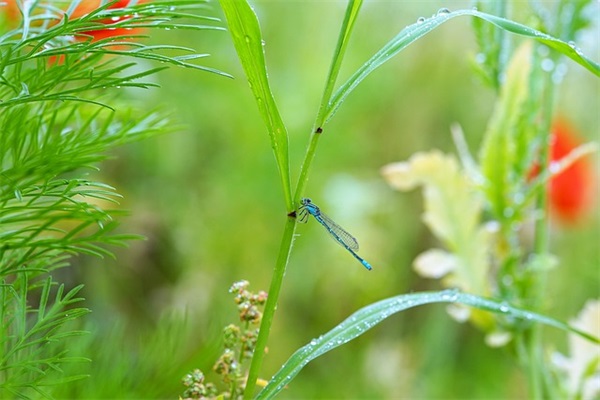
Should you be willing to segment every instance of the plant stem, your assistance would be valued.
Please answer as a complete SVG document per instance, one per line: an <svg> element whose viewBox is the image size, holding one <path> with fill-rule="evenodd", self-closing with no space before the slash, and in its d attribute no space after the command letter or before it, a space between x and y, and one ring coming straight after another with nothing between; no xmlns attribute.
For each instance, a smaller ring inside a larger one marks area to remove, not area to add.
<svg viewBox="0 0 600 400"><path fill-rule="evenodd" d="M256 385L257 378L262 364L269 335L274 316L277 306L277 302L292 246L293 239L297 221L295 217L288 216L285 226L278 256L271 282L266 303L254 352L251 363L243 399L248 400L252 398Z"/></svg>
<svg viewBox="0 0 600 400"><path fill-rule="evenodd" d="M543 377L544 371L544 363L542 351L542 338L541 325L533 324L528 343L528 355L529 363L528 367L531 395L532 399L544 399ZM540 132L544 140L540 157L540 164L544 169L548 169L550 161L551 129L551 123L554 95L554 86L549 73L544 75L545 100L542 105L540 128ZM534 252L536 256L545 259L549 253L549 230L547 185L543 185L537 196L536 209L542 211L544 217L536 219L535 225ZM547 286L547 273L543 268L534 274L537 278L534 282L532 291L533 309L539 308Z"/></svg>
<svg viewBox="0 0 600 400"><path fill-rule="evenodd" d="M304 192L306 184L308 181L308 175L312 162L314 159L319 138L320 138L321 134L315 132L315 129L313 129L302 166L301 167L299 179L296 188L294 195L294 204L299 204L301 196Z"/></svg>
<svg viewBox="0 0 600 400"><path fill-rule="evenodd" d="M348 4L334 53L333 59L329 70L325 88L320 103L315 121L312 128L308 147L300 170L300 174L294 195L294 204L298 204L308 181L308 174L313 160L316 153L316 149L323 127L326 122L325 117L329 111L329 105L337 78L340 70L342 61L357 17L362 4L362 0L350 0Z"/></svg>
<svg viewBox="0 0 600 400"><path fill-rule="evenodd" d="M326 83L310 138L306 154L301 166L299 178L293 198L293 207L297 206L304 191L308 178L309 170L315 155L318 142L328 109L329 103L351 33L359 10L362 4L362 0L350 0L348 4ZM292 246L292 243L297 221L295 215L290 213L287 219L277 261L272 278L256 345L251 363L243 399L248 400L252 398L263 359L265 350L273 320L282 283Z"/></svg>

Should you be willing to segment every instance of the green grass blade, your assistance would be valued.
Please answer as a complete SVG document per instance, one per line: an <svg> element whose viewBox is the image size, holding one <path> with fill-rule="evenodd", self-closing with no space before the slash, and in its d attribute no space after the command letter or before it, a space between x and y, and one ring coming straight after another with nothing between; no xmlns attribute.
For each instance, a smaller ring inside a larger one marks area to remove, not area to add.
<svg viewBox="0 0 600 400"><path fill-rule="evenodd" d="M401 295L382 300L359 310L327 333L315 339L294 353L257 396L258 399L270 399L280 392L300 371L309 362L325 353L354 339L395 313L417 306L433 303L457 303L492 312L532 322L537 322L575 333L593 342L600 343L600 339L575 329L567 324L546 316L511 306L504 302L488 299L454 290L447 290L438 292L425 292Z"/></svg>
<svg viewBox="0 0 600 400"><path fill-rule="evenodd" d="M247 2L239 0L220 0L237 53L246 74L250 87L255 97L259 111L268 130L272 147L274 151L282 182L285 198L286 206L289 212L293 211L295 207L292 201L289 167L288 144L288 136L287 131L279 112L269 84L266 67L261 32L257 17Z"/></svg>
<svg viewBox="0 0 600 400"><path fill-rule="evenodd" d="M362 4L362 0L350 0L348 4L338 40L334 53L332 62L328 76L325 89L323 94L316 122L315 129L322 127L325 117L325 113L327 109L327 105L333 92L334 88L349 41L352 32Z"/></svg>
<svg viewBox="0 0 600 400"><path fill-rule="evenodd" d="M395 37L384 46L352 75L336 92L332 98L325 117L325 122L331 118L346 98L369 74L414 42L447 21L453 18L466 15L476 17L493 24L506 31L536 40L550 47L568 57L596 75L600 77L600 65L586 57L576 46L514 21L473 10L460 10L452 12L442 9L435 15L429 18L421 19L415 23L406 27Z"/></svg>
<svg viewBox="0 0 600 400"><path fill-rule="evenodd" d="M327 114L328 109L331 98L339 73L344 56L360 9L362 5L362 0L350 0L346 9L345 16L343 21L327 79L326 84L319 106L318 112L311 134L305 157L300 170L300 174L294 195L294 203L298 204L304 193L305 187L308 181L308 175L316 152L317 146Z"/></svg>

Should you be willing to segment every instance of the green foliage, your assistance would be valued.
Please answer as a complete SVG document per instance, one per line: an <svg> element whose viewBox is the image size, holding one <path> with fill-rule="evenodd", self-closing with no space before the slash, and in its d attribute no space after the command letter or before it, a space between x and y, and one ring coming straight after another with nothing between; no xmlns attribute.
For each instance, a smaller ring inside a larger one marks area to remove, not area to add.
<svg viewBox="0 0 600 400"><path fill-rule="evenodd" d="M548 77L539 74L536 79L529 80L530 71L523 62L528 52L527 47L516 57L511 69L504 71L505 44L500 41L506 32L532 39L570 58L599 77L600 65L589 59L574 45L515 21L470 9L453 11L443 8L429 18L422 17L404 29L365 63L333 94L333 89L361 2L350 1L347 7L323 96L301 168L294 198L295 207L303 193L319 138L324 131L323 127L355 88L371 73L417 40L449 20L459 16L473 16L496 27L485 31L476 23L476 35L480 42L499 41L482 50L490 59L484 74L494 87L502 86L501 100L491 121L482 151L481 174L492 213L498 218L503 229L512 229L511 223L520 217L511 206L515 203L523 210L525 200L509 198L517 187L521 190L536 150L535 141L542 134L547 136L550 118L549 100L545 100L539 113L535 111L537 103L532 98L547 91ZM483 201L467 192L471 187L453 161L434 163L433 167L420 169L413 166L410 186L422 183L426 189L426 222L454 254L461 266L455 268L456 282L476 294L488 294L495 288L486 282L489 270L487 234L481 224ZM287 139L275 136L271 122L281 120L269 88L261 43L261 33L255 15L247 2L222 1L235 44L263 118L268 128L280 170L287 169L287 154L277 154L284 149L276 144L285 140L287 152ZM288 216L272 281L269 298L249 376L244 398L252 397L275 310L295 231L295 212L290 212L287 183L284 179ZM271 383L267 398L281 390L307 362L325 352L312 349L316 344L321 350L342 344L366 331L353 326L348 329L353 332L344 338L332 337L337 341L319 340L303 349L311 356L299 356L289 362ZM462 303L478 306L487 311L503 313L510 308L506 304L471 296ZM548 257L542 233L536 240L537 262ZM566 325L536 313L535 321L573 330ZM537 378L540 361L530 353L530 373ZM507 260L514 261L514 252L499 258L504 272ZM530 350L538 346L536 330L532 329ZM534 315L519 311L510 315L530 319ZM532 379L534 397L540 396L539 385ZM522 293L504 297L512 300L525 298ZM263 105L265 93L269 95L270 108ZM541 187L534 185L528 193L534 193ZM547 152L548 140L540 146ZM508 75L507 83L501 79L506 71ZM456 191L465 195L456 200ZM466 223L462 210L468 210ZM537 118L543 121L537 125L532 122ZM506 247L511 248L512 235ZM541 292L532 297L539 299ZM539 202L544 205L542 194ZM388 316L388 309L381 314Z"/></svg>
<svg viewBox="0 0 600 400"><path fill-rule="evenodd" d="M522 204L514 204L513 199L518 198L515 187L524 181L525 174L532 163L525 166L518 164L529 162L532 158L531 154L522 154L531 150L531 135L527 135L521 129L521 122L526 110L525 106L528 99L531 58L531 44L523 45L518 53L513 58L506 72L506 80L502 87L499 101L490 120L481 151L481 172L485 179L484 189L492 211L497 219L501 221L508 219L519 219L519 215L515 215L515 207ZM519 142L525 142L524 146L519 146Z"/></svg>
<svg viewBox="0 0 600 400"><path fill-rule="evenodd" d="M485 298L452 290L446 290L439 292L429 292L401 295L379 301L357 311L330 331L315 339L294 353L290 358L272 378L269 383L258 395L257 399L269 399L281 392L288 383L312 360L358 337L392 315L410 308L426 304L437 303L450 303L463 304L483 310L505 315L509 318L515 318L544 324L565 330L575 332L583 337L596 343L600 343L599 339L566 324L549 317L513 307L504 302Z"/></svg>
<svg viewBox="0 0 600 400"><path fill-rule="evenodd" d="M330 119L351 92L372 72L408 46L449 20L459 16L467 15L479 18L508 32L534 39L548 46L569 57L596 75L600 77L600 65L586 57L576 46L511 20L480 12L474 9L470 10L458 10L451 13L449 9L442 8L431 18L423 18L405 28L384 46L355 72L336 92L329 103L326 115L326 120Z"/></svg>
<svg viewBox="0 0 600 400"><path fill-rule="evenodd" d="M61 4L73 12L79 1L26 4L18 21L5 21L11 28L0 37L0 317L2 324L0 339L0 391L24 398L35 397L51 397L51 391L44 388L84 377L78 373L64 373L63 364L83 360L69 356L65 343L83 332L74 328L73 322L87 313L87 309L77 306L83 299L76 297L82 286L68 287L55 281L50 274L56 269L67 266L72 256L82 254L102 257L111 254L106 245L121 245L137 236L114 233L119 195L108 184L88 179L87 174L97 168L93 165L106 157L106 152L116 146L172 130L176 127L160 112L121 107L112 89L126 88L146 89L157 85L141 80L165 67L137 69L137 62L122 62L123 58L155 61L225 74L190 62L204 56L188 48L166 45L150 46L133 41L143 36L127 34L129 30L144 28L209 30L222 30L220 26L179 23L184 20L218 22L215 18L194 14L203 7L196 1L161 1L136 5L129 8L109 9L116 2L108 2L84 16L72 18L61 10ZM117 21L110 27L124 30L97 41L90 32L107 29L105 21ZM184 55L168 55L174 52L184 52Z"/></svg>
<svg viewBox="0 0 600 400"><path fill-rule="evenodd" d="M103 21L117 19L113 28L162 28L151 40L159 44L165 34L175 34L182 42L198 44L191 31L217 28L215 19L194 15L206 5L196 1L160 1L138 4L128 9L109 9L110 3L82 18L64 18L58 6L75 9L77 1L55 1L44 11L26 13L26 24L2 36L0 136L1 176L0 230L2 317L26 322L5 327L21 329L18 335L6 336L1 355L13 355L0 374L5 391L0 396L76 398L142 398L173 397L180 391L179 378L187 370L186 386L206 396L216 392L200 388L213 377L196 372L195 367L209 372L218 341L206 333L222 315L217 288L246 273L264 280L275 238L270 224L282 202L272 194L271 168L263 160L246 99L214 83L169 70L164 91L182 114L189 113L191 133L131 150L128 168L117 165L112 177L97 178L96 165L112 147L176 128L159 112L129 110L116 97L158 85L148 76L163 67L135 67L134 61L155 61L212 71L192 62L205 56L182 46L140 44L138 30L125 37L92 40L87 31L106 28ZM391 296L401 290L429 285L406 272L410 259L430 243L416 223L416 214L381 207L384 194L357 176L414 147L444 145L443 139L427 133L444 129L449 120L466 119L477 127L487 102L486 94L468 92L468 80L453 82L461 73L459 51L423 47L386 82L364 78L414 41L407 34L423 35L456 15L445 10L409 26L379 52L332 95L342 64L352 65L352 53L346 55L352 35L360 35L351 49L357 54L371 54L384 19L371 20L366 35L358 17L362 1L349 1L336 44L326 41L336 18L317 20L330 5L322 3L317 11L303 4L284 5L298 25L280 23L283 2L257 12L268 16L261 31L254 11L244 2L222 1L238 53L274 149L283 189L287 218L260 333L253 358L246 396L251 398L278 302L278 340L269 344L268 369L275 369L289 350L364 303L389 298L358 311L362 322L378 323L395 308ZM477 346L477 333L421 309L418 314L402 313L411 323L369 331L378 338L359 348L349 340L365 332L347 319L301 360L297 353L284 370L298 372L307 360L343 343L349 351L335 353L339 368L307 368L289 388L296 396L385 397L398 392L382 387L379 373L415 374L407 397L520 395L519 374L501 358L508 355ZM476 164L468 177L452 161L438 163L434 177L419 177L426 190L427 222L446 248L444 255L470 263L463 273L469 292L477 292L492 280L480 267L488 249L480 219L493 219L496 215L473 189L480 183ZM376 248L374 268L367 281L351 269L341 277L330 272L338 266L325 247L305 236L296 241L296 267L287 270L289 293L279 298L295 234L294 211L306 188L312 163L322 171L312 182L360 204L361 195L378 202L351 210L357 221L363 217L367 249ZM516 193L526 195L522 203L532 206L551 174L545 170L530 182L519 180L546 144L542 138L547 120L544 74L536 67L544 53L537 46L531 55L534 65L527 87L515 92L529 92L518 108L503 94L496 107L520 111L517 118L510 113L510 143L499 141L518 165L495 166L501 173L487 175L508 182L497 195L510 205ZM143 192L142 223L151 224L152 240L118 268L95 271L85 268L99 306L93 308L97 323L84 326L95 334L64 341L61 335L76 335L81 329L77 320L67 320L81 305L69 285L54 282L75 254L110 255L106 245L123 243L133 237L115 233L119 195L105 182L128 189L128 200L135 199L136 188ZM488 56L481 66L500 90L509 51L502 39L510 31L543 38L591 69L595 66L566 48L575 33L561 17L564 28L556 29L551 18L534 20L536 31L493 16L498 10L475 17L483 30L477 38ZM533 327L549 319L513 307L531 301L529 309L538 311L539 292L501 288L496 294L508 303L470 297L490 318L519 333L526 354ZM290 162L301 156L293 134L304 114L302 96L320 99L295 191L290 181ZM538 277L534 265L549 265L550 254L525 249L500 267L507 278L516 277L507 266L532 267L527 279ZM192 328L159 318L160 309L190 303L203 309ZM316 50L330 44L335 49L323 91L312 93L321 58ZM339 191L324 177L349 170L360 193ZM220 364L241 393L244 375L231 368L239 357L228 352ZM437 297L442 302L468 295L449 291L401 296L402 303ZM343 101L352 113L349 119L325 126ZM379 348L384 352L375 369L358 370ZM447 37L462 44L459 30L427 41L441 47ZM458 98L477 97L477 110L455 105ZM397 343L403 366L389 352L387 334ZM371 88L349 102L344 102L359 83ZM187 274L166 280L182 260ZM286 379L282 371L268 388L271 394ZM243 337L230 328L225 346ZM559 44L535 32L550 32L564 41ZM595 255L576 254L572 261L585 258L592 265ZM92 354L95 364L71 363ZM459 387L458 376L469 376L468 387ZM121 317L132 325L133 334L118 323ZM520 219L516 216L501 221L508 227ZM61 384L94 373L93 379ZM271 55L268 77L264 49ZM164 187L166 181L190 195ZM573 14L573 28L585 20ZM573 254L583 245L573 238ZM578 14L584 3L577 1L574 10ZM397 337L412 332L407 342ZM152 326L137 324L147 318ZM320 159L314 158L320 142ZM346 379L352 373L362 379Z"/></svg>
<svg viewBox="0 0 600 400"><path fill-rule="evenodd" d="M50 276L38 283L28 282L28 273L23 271L16 275L15 280L10 284L3 283L0 287L0 296L1 302L0 317L3 322L0 331L0 345L3 350L0 362L0 390L25 399L33 395L50 396L44 387L62 384L86 377L86 375L79 374L67 376L62 376L62 365L68 363L87 361L85 358L68 356L69 349L65 347L65 342L85 333L78 330L61 329L62 327L88 313L88 309L74 306L84 299L76 297L83 285L78 286L65 293L65 285L57 286ZM39 304L34 309L29 304L31 293L40 289Z"/></svg>
<svg viewBox="0 0 600 400"><path fill-rule="evenodd" d="M305 157L300 169L299 176L294 195L294 204L299 205L304 193L305 187L308 181L309 172L316 153L317 145L323 131L323 128L327 121L327 116L328 108L342 64L359 11L362 5L362 0L358 1L350 0L348 4L341 26L337 44L333 54L333 57L319 106L315 121L311 130L311 134Z"/></svg>
<svg viewBox="0 0 600 400"><path fill-rule="evenodd" d="M221 0L221 5L226 16L235 47L247 77L249 85L254 95L261 116L267 128L279 171L286 205L290 212L295 208L292 202L287 129L281 117L269 85L264 55L263 41L257 17L248 3L231 0Z"/></svg>
<svg viewBox="0 0 600 400"><path fill-rule="evenodd" d="M487 84L498 90L501 85L501 75L505 66L507 55L507 43L506 32L495 25L486 23L483 19L473 18L472 23L473 29L478 46L480 50L472 64L473 68ZM476 8L480 11L487 10L491 14L502 17L506 17L507 2L503 1L491 2L476 1Z"/></svg>

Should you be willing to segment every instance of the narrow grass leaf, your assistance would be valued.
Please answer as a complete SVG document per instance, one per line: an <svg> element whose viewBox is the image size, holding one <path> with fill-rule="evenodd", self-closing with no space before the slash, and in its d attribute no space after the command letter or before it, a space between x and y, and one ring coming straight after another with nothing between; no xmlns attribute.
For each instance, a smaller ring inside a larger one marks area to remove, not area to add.
<svg viewBox="0 0 600 400"><path fill-rule="evenodd" d="M600 339L573 328L567 324L546 316L511 306L502 301L493 300L453 290L446 290L437 292L425 292L401 295L382 300L359 310L327 333L315 339L294 353L257 396L258 399L270 399L280 392L309 362L325 353L350 341L361 335L390 316L401 311L421 305L435 303L458 303L483 310L505 315L505 316L544 324L575 333L595 343L600 343Z"/></svg>
<svg viewBox="0 0 600 400"><path fill-rule="evenodd" d="M251 89L254 95L261 116L268 130L272 147L274 151L282 182L286 204L289 210L293 210L294 206L292 200L289 167L288 144L288 136L287 131L279 112L269 84L266 67L261 32L257 17L247 2L238 0L221 0L220 3L225 14L237 53L245 72Z"/></svg>
<svg viewBox="0 0 600 400"><path fill-rule="evenodd" d="M549 35L514 21L477 11L473 9L459 10L452 12L442 8L438 13L429 18L421 18L415 23L406 27L395 37L385 45L363 65L336 91L331 100L325 117L325 121L329 120L350 93L372 72L408 46L445 22L453 18L466 15L476 17L493 24L508 32L534 39L563 54L598 76L600 76L600 65L588 58L572 43L568 43Z"/></svg>
<svg viewBox="0 0 600 400"><path fill-rule="evenodd" d="M334 53L333 58L319 110L319 114L317 118L317 128L321 126L324 122L325 112L336 82L341 66L350 38L352 32L361 7L363 2L362 0L351 0L348 4L338 40Z"/></svg>

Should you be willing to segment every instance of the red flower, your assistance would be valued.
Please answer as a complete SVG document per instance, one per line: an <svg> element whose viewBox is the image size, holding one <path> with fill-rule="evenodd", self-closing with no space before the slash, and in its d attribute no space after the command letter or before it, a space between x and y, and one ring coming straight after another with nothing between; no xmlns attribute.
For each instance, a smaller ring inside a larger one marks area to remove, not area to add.
<svg viewBox="0 0 600 400"><path fill-rule="evenodd" d="M83 34L88 35L93 37L93 40L99 40L114 36L130 35L139 31L126 28L109 28L83 32ZM80 4L75 10L72 17L80 17L92 11L101 4L101 0L90 1L92 0L87 0L80 3ZM139 0L136 2L132 0L120 0L108 7L111 9L127 8L130 4L137 4L146 2L149 0ZM132 18L128 16L124 16L117 19L103 20L97 21L106 24L107 26Z"/></svg>
<svg viewBox="0 0 600 400"><path fill-rule="evenodd" d="M81 32L83 35L87 35L92 37L94 41L110 37L135 34L137 30L133 30L124 28L112 28L109 26L132 17L124 16L116 19L100 20L96 21L106 25L107 28ZM70 18L79 18L89 13L97 8L102 4L102 0L85 0L80 2L70 15ZM9 20L15 21L20 18L20 12L18 8L16 0L4 0L5 5L0 7L6 14ZM111 9L116 9L125 8L130 5L143 3L149 0L120 0L108 7Z"/></svg>
<svg viewBox="0 0 600 400"><path fill-rule="evenodd" d="M550 210L561 221L567 223L574 223L579 221L589 212L593 202L593 194L595 185L593 171L588 159L581 158L559 173L551 178L548 190L548 195ZM581 141L576 135L574 130L565 120L559 119L553 124L550 150L551 162L559 161L580 145Z"/></svg>

